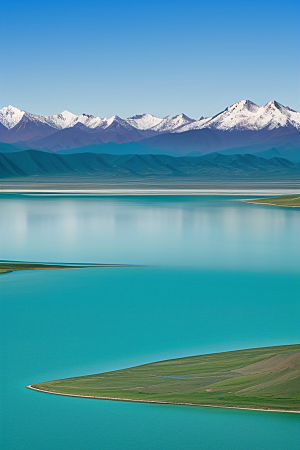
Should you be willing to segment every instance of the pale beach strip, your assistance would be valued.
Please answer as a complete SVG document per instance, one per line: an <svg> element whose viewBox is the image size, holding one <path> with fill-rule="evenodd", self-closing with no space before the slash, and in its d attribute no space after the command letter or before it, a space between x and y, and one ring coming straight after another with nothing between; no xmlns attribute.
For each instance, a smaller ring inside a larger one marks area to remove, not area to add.
<svg viewBox="0 0 300 450"><path fill-rule="evenodd" d="M232 189L228 188L220 189L171 189L173 188L167 189L114 189L26 189L0 188L0 193L23 194L30 194L42 196L53 195L76 195L80 194L87 195L127 195L131 196L148 195L234 195L232 196L239 195L243 196L246 195L265 195L269 196L277 195L300 194L300 190L298 189L287 188L245 189Z"/></svg>
<svg viewBox="0 0 300 450"><path fill-rule="evenodd" d="M186 406L203 407L215 408L228 409L251 410L252 411L277 412L286 413L295 413L299 415L300 411L274 409L255 408L228 406L214 405L187 403L180 402L176 403L172 402L155 400L147 400L124 398L113 397L97 396L90 396L86 395L70 394L62 393L46 390L36 388L32 385L27 385L26 388L32 390L44 393L50 394L70 397L85 398L103 400L120 401L138 403L142 403L161 404Z"/></svg>

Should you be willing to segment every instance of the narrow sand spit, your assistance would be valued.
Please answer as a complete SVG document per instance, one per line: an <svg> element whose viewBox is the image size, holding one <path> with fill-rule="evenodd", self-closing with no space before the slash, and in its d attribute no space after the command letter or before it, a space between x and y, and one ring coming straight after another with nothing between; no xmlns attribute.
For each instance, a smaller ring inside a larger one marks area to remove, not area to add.
<svg viewBox="0 0 300 450"><path fill-rule="evenodd" d="M270 412L293 413L300 413L300 411L285 410L269 409L256 408L236 407L227 406L209 405L205 405L189 403L174 403L166 401L146 400L141 400L137 399L135 400L127 398L108 397L100 396L101 397L73 394L68 394L49 391L36 388L29 384L26 388L40 392L57 395L64 396L84 398L97 399L103 400L122 401L137 403L143 403L166 404L188 406L209 407L227 409L237 409L244 410L261 411Z"/></svg>

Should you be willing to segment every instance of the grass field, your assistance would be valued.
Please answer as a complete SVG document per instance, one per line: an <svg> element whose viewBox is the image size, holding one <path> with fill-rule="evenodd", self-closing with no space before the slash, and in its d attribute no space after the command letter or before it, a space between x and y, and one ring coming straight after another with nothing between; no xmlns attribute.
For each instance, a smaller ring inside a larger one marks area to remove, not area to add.
<svg viewBox="0 0 300 450"><path fill-rule="evenodd" d="M246 202L250 203L265 204L281 206L290 207L300 207L300 195L298 194L292 194L294 195L290 195L275 197L262 199L250 200L246 200Z"/></svg>
<svg viewBox="0 0 300 450"><path fill-rule="evenodd" d="M4 261L0 261L0 273L7 273L15 271L26 270L43 270L66 269L80 269L84 268L107 267L137 267L137 266L117 264L99 264L77 265L50 264L42 263L32 263L22 262Z"/></svg>
<svg viewBox="0 0 300 450"><path fill-rule="evenodd" d="M236 351L183 358L153 363L116 371L74 378L53 381L27 386L31 388L41 390L51 393L99 398L152 402L166 402L176 404L189 404L203 406L217 406L258 409L270 409L290 411L300 411L300 345L289 345Z"/></svg>

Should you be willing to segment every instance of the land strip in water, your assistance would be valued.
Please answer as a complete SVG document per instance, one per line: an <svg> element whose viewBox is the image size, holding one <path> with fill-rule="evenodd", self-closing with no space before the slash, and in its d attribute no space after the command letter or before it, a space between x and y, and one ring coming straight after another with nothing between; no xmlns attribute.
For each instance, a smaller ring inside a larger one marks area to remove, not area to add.
<svg viewBox="0 0 300 450"><path fill-rule="evenodd" d="M298 194L294 194L290 195L285 195L276 197L260 199L246 200L244 200L248 203L263 204L268 205L272 205L288 207L300 207L300 195Z"/></svg>
<svg viewBox="0 0 300 450"><path fill-rule="evenodd" d="M116 371L40 383L26 386L31 389L53 394L80 397L139 402L234 408L281 411L300 412L300 344L242 350L204 355L188 357L152 363Z"/></svg>
<svg viewBox="0 0 300 450"><path fill-rule="evenodd" d="M24 262L4 261L0 261L0 273L9 273L14 271L29 270L43 270L66 269L82 269L100 267L143 267L138 265L114 264L84 264L80 265L70 264L54 264L44 263Z"/></svg>

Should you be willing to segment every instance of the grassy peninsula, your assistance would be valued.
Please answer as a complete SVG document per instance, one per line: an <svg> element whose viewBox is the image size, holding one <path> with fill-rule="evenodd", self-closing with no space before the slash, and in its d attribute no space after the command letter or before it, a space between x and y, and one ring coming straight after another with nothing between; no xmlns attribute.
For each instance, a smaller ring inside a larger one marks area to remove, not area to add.
<svg viewBox="0 0 300 450"><path fill-rule="evenodd" d="M66 269L80 269L85 268L106 267L139 267L134 265L114 264L86 264L80 265L62 264L36 263L26 262L4 261L0 261L0 273L7 273L15 271L26 270L43 270Z"/></svg>
<svg viewBox="0 0 300 450"><path fill-rule="evenodd" d="M250 200L244 200L248 203L264 204L288 207L300 207L300 195L298 194L294 194L292 195L288 195L269 198Z"/></svg>
<svg viewBox="0 0 300 450"><path fill-rule="evenodd" d="M300 345L281 346L242 350L182 358L152 363L126 369L92 375L46 382L27 386L29 388L55 394L104 399L202 406L227 407L286 411L300 411Z"/></svg>

